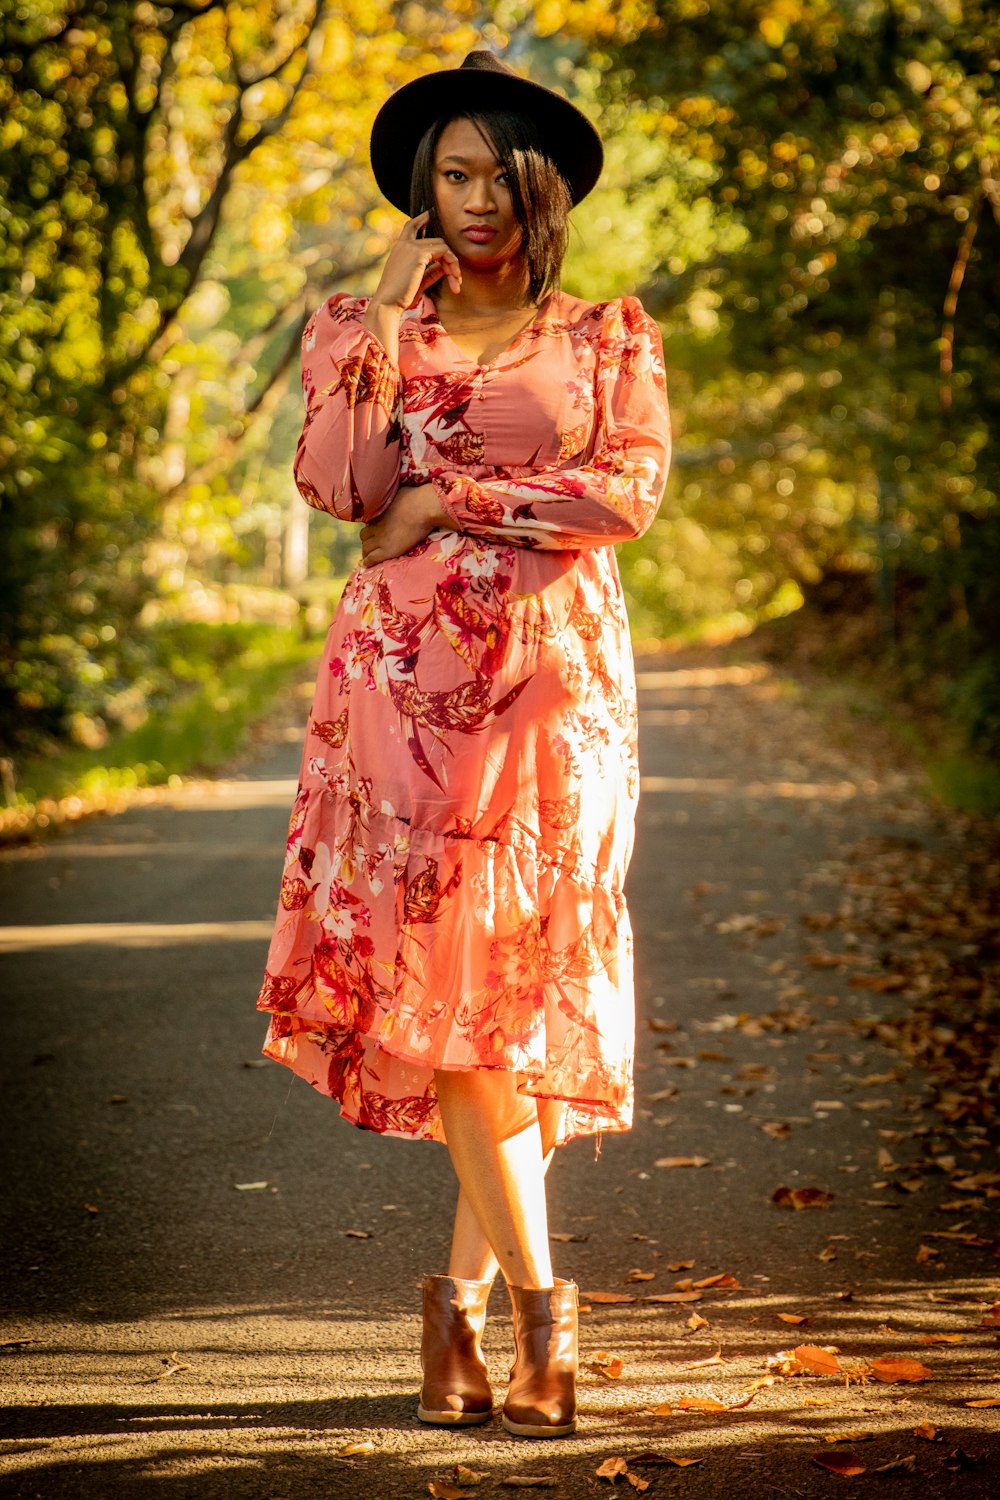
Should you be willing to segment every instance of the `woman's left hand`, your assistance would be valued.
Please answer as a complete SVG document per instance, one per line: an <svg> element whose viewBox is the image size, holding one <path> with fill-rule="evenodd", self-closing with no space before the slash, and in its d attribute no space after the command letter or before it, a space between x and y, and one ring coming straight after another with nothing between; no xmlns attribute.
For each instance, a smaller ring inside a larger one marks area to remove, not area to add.
<svg viewBox="0 0 1000 1500"><path fill-rule="evenodd" d="M401 486L388 507L378 518L361 528L362 564L366 568L406 554L422 542L435 529L454 529L453 523L442 508L436 489L431 483L417 486Z"/></svg>

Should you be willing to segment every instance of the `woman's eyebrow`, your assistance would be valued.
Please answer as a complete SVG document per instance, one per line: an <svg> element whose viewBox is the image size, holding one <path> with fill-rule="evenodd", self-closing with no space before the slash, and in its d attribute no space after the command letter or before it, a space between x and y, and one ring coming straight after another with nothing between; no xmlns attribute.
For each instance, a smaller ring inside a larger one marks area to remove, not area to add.
<svg viewBox="0 0 1000 1500"><path fill-rule="evenodd" d="M464 165L469 165L469 159L462 156L449 154L440 159L440 165L448 162L452 162ZM500 164L496 158L491 158L492 162L499 166Z"/></svg>

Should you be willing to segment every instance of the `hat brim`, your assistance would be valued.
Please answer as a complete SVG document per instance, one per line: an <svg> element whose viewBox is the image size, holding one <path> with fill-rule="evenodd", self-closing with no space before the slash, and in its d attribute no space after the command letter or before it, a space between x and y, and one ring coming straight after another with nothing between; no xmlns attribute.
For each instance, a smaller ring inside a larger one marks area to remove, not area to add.
<svg viewBox="0 0 1000 1500"><path fill-rule="evenodd" d="M402 86L382 106L374 122L371 138L371 165L378 187L392 204L408 215L413 164L420 139L438 119L458 112L503 109L523 113L537 124L546 148L567 181L574 206L589 193L598 180L603 164L603 149L597 129L577 107L557 93L514 74L472 69L451 69L424 76Z"/></svg>

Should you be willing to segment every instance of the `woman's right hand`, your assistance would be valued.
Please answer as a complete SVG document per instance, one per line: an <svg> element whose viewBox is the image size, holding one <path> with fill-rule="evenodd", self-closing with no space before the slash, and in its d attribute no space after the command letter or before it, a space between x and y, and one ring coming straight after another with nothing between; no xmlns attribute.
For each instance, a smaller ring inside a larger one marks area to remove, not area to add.
<svg viewBox="0 0 1000 1500"><path fill-rule="evenodd" d="M443 238L417 238L431 216L426 211L407 220L385 263L379 283L371 299L371 306L401 312L413 306L427 287L445 275L455 295L461 291L461 268L457 257Z"/></svg>

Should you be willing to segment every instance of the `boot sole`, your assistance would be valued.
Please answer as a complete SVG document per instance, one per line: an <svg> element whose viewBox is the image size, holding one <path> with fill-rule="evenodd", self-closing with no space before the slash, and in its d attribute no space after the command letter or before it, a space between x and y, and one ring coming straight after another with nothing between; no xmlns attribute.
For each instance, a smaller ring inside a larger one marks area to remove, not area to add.
<svg viewBox="0 0 1000 1500"><path fill-rule="evenodd" d="M430 1425L442 1425L442 1426L483 1424L491 1420L494 1411L472 1412L437 1411L428 1410L418 1404L417 1413L418 1420Z"/></svg>
<svg viewBox="0 0 1000 1500"><path fill-rule="evenodd" d="M558 1425L539 1425L516 1423L509 1419L506 1414L502 1414L502 1426L513 1435L522 1437L551 1438L566 1436L576 1432L577 1422L575 1416L570 1422Z"/></svg>

